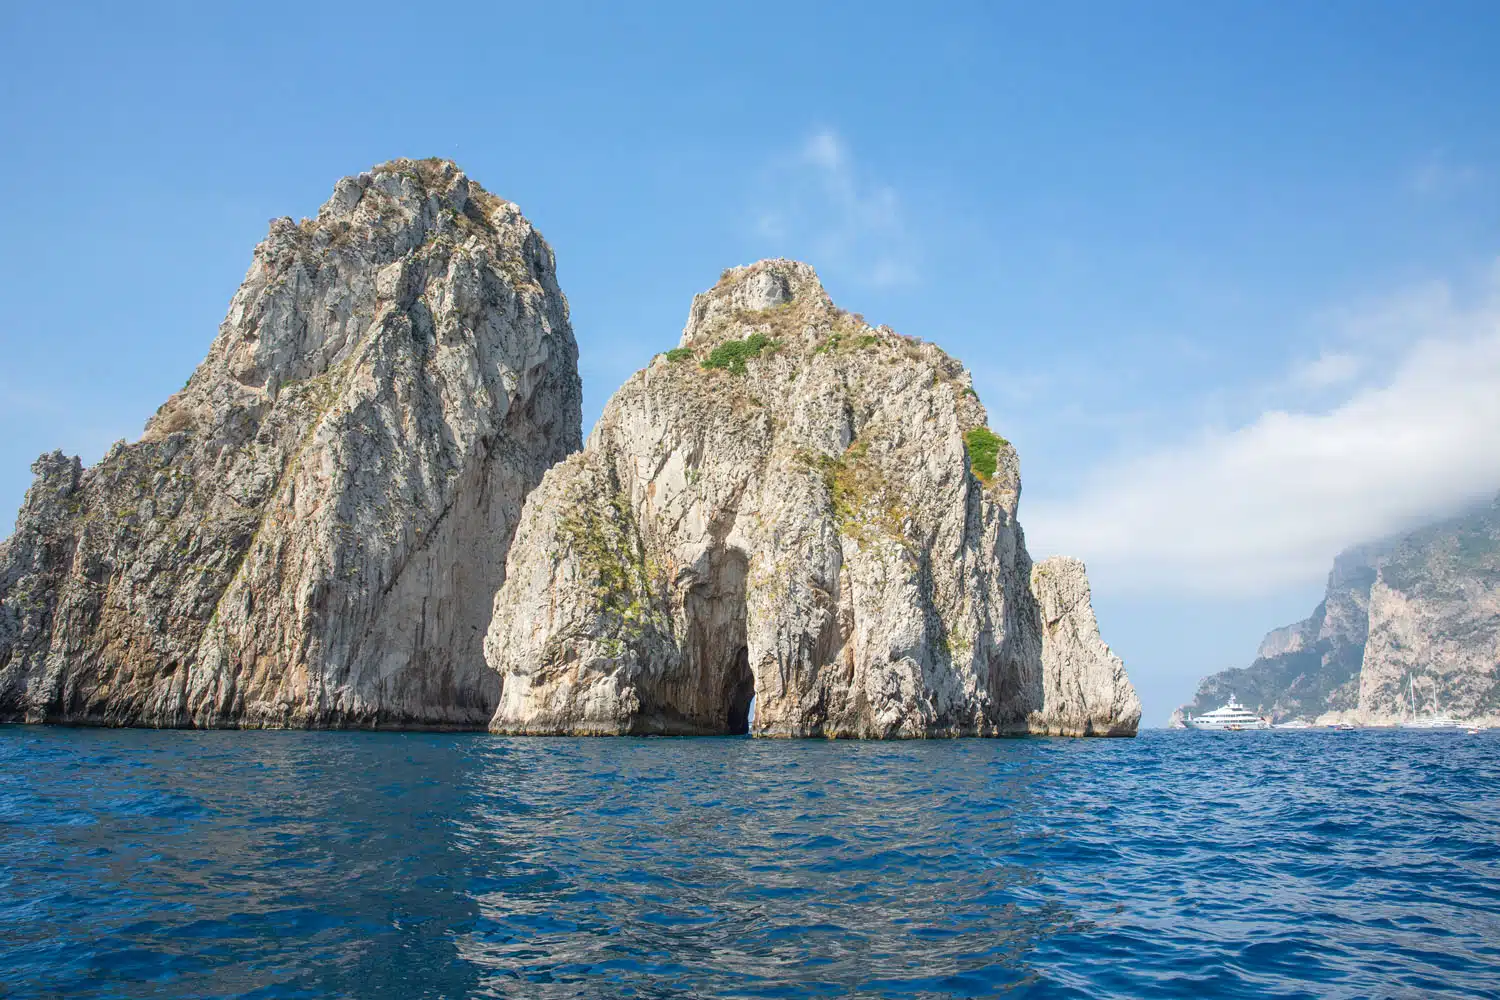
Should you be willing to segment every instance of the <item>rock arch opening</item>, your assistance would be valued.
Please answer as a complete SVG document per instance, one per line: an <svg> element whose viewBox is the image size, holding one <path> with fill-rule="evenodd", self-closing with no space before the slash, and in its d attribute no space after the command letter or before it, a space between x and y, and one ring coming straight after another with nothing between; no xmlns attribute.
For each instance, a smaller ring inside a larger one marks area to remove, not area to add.
<svg viewBox="0 0 1500 1000"><path fill-rule="evenodd" d="M748 652L746 587L749 561L743 552L730 546L715 546L691 570L683 600L685 627L680 640L681 662L676 675L651 693L670 731L703 735L744 735L750 731L750 704L756 689Z"/></svg>
<svg viewBox="0 0 1500 1000"><path fill-rule="evenodd" d="M755 690L753 674L749 667L748 648L741 645L726 676L725 691L725 703L727 730L730 735L747 735L750 731Z"/></svg>

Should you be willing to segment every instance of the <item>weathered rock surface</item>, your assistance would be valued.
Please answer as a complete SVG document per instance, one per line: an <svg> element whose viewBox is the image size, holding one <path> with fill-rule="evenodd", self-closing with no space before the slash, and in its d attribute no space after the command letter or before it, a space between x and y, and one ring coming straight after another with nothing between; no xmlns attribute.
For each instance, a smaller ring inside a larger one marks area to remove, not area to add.
<svg viewBox="0 0 1500 1000"><path fill-rule="evenodd" d="M1028 717L1032 730L1062 735L1133 735L1139 722L1141 706L1127 678L1122 660L1109 649L1099 634L1084 564L1074 558L1052 557L1033 567L1030 586L1038 607L1042 631L1041 658L1043 685L1041 710Z"/></svg>
<svg viewBox="0 0 1500 1000"><path fill-rule="evenodd" d="M718 733L746 731L752 695L755 733L774 736L913 737L1027 733L1132 734L1141 709L1120 664L1098 637L1081 563L1060 560L1032 568L1015 515L1021 487L1016 453L990 432L966 370L942 351L836 309L807 266L778 259L727 271L715 288L695 298L679 348L658 357L611 398L584 451L551 469L525 505L485 645L486 658L505 678L492 730L513 733Z"/></svg>
<svg viewBox="0 0 1500 1000"><path fill-rule="evenodd" d="M1247 706L1278 721L1296 718L1380 726L1439 711L1461 718L1492 718L1500 714L1500 502L1495 505L1435 524L1401 537L1350 549L1336 558L1324 601L1309 620L1269 633L1251 667L1225 671L1204 679L1193 702L1182 709L1197 714L1220 706L1232 691Z"/></svg>
<svg viewBox="0 0 1500 1000"><path fill-rule="evenodd" d="M1382 724L1442 711L1458 718L1492 719L1500 715L1500 500L1492 507L1415 532L1401 539L1382 562L1369 599L1368 634L1359 681L1358 714L1363 724Z"/></svg>
<svg viewBox="0 0 1500 1000"><path fill-rule="evenodd" d="M340 181L315 220L274 220L203 364L149 422L141 441L118 444L92 469L56 453L39 460L12 539L0 547L0 719L167 726L484 726L499 700L499 679L483 665L482 640L521 503L547 467L581 445L577 353L550 249L514 205L486 192L447 161L401 161Z"/></svg>

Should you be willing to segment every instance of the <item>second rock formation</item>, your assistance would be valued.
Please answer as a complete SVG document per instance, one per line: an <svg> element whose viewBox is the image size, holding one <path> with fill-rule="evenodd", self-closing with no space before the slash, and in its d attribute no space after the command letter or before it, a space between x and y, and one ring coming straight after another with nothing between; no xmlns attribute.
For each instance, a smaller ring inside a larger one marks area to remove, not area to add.
<svg viewBox="0 0 1500 1000"><path fill-rule="evenodd" d="M1141 709L1120 662L1099 639L1081 563L1056 559L1033 567L1015 516L1021 485L1015 450L991 431L965 368L940 350L835 308L809 266L777 259L727 271L715 288L695 298L681 344L629 380L609 402L586 448L549 471L525 505L485 646L487 660L504 678L492 730L509 733L692 734L746 732L764 735L886 738L1008 734L1131 735Z"/></svg>

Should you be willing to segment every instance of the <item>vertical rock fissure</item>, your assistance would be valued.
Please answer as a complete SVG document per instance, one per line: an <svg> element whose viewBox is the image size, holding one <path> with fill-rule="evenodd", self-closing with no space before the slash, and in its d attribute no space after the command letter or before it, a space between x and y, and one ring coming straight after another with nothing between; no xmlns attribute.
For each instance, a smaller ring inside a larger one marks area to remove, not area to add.
<svg viewBox="0 0 1500 1000"><path fill-rule="evenodd" d="M747 735L750 731L750 711L755 692L754 678L749 666L748 646L740 645L725 682L725 707L729 735Z"/></svg>

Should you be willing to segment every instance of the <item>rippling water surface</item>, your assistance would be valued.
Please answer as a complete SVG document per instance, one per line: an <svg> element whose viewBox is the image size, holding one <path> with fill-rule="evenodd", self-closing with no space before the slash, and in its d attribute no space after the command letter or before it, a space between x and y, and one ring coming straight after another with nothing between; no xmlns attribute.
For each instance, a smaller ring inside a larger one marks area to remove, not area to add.
<svg viewBox="0 0 1500 1000"><path fill-rule="evenodd" d="M0 726L0 996L503 997L1437 996L1500 995L1500 733L1148 733L1135 740L980 740L878 744L749 740L502 739L482 735L105 731Z"/></svg>

